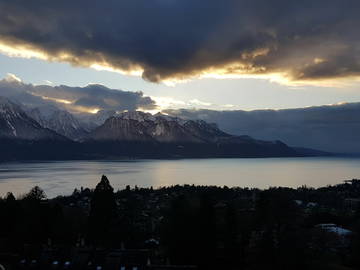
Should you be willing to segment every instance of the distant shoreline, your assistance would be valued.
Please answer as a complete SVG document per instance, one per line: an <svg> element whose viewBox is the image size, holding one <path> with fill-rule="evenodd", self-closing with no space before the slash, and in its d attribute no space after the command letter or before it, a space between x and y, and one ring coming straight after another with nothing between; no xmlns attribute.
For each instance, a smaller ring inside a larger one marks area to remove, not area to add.
<svg viewBox="0 0 360 270"><path fill-rule="evenodd" d="M80 158L58 159L30 159L8 160L0 160L0 164L23 163L43 163L79 161L88 162L127 162L150 161L165 161L188 160L203 160L220 159L218 160L227 159L231 160L236 159L260 159L295 159L302 158L300 159L323 158L330 158L328 159L337 158L360 158L360 154L342 154L330 153L328 154L320 155L286 156L282 156L274 157L270 156L264 157L236 157L238 156L224 157L219 156L217 157L185 157L187 156L181 157L125 157L127 156L115 158L117 157L91 158Z"/></svg>

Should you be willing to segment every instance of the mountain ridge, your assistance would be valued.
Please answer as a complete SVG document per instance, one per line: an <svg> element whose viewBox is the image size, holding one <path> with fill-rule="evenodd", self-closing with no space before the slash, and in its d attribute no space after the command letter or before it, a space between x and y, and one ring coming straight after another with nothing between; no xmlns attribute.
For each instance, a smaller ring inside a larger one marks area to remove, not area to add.
<svg viewBox="0 0 360 270"><path fill-rule="evenodd" d="M153 114L137 111L132 111L113 114L101 125L89 132L87 136L82 137L76 132L81 128L82 122L78 120L68 112L55 110L55 114L50 107L42 113L40 109L33 108L26 113L22 107L7 99L2 98L0 104L0 144L6 153L1 159L17 160L22 159L75 159L138 158L174 158L197 157L201 158L218 157L281 157L304 156L281 141L261 141L245 135L237 136L229 134L219 129L216 124L210 124L202 120L187 120L162 114ZM4 132L9 136L1 136Z"/></svg>
<svg viewBox="0 0 360 270"><path fill-rule="evenodd" d="M15 103L4 97L0 97L0 138L5 139L36 140L61 140L59 141L67 140L67 138L62 136L54 131L50 129L42 127L37 121L27 115L27 113L22 109L20 105Z"/></svg>
<svg viewBox="0 0 360 270"><path fill-rule="evenodd" d="M52 130L72 140L78 141L87 136L88 132L79 120L70 113L64 110L60 110L55 107L53 111L46 114L42 112L42 107L36 107L28 110L28 115L38 122L38 123L44 127Z"/></svg>

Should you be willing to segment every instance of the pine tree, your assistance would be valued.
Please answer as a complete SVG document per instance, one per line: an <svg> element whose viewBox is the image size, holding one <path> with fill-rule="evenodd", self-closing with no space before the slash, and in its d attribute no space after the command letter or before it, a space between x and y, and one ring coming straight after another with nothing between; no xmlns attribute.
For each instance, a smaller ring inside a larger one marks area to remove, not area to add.
<svg viewBox="0 0 360 270"><path fill-rule="evenodd" d="M109 233L111 226L113 222L116 217L116 204L113 189L107 177L103 175L100 182L96 186L91 202L91 208L89 218L89 231L91 240L98 244L106 244L110 236Z"/></svg>

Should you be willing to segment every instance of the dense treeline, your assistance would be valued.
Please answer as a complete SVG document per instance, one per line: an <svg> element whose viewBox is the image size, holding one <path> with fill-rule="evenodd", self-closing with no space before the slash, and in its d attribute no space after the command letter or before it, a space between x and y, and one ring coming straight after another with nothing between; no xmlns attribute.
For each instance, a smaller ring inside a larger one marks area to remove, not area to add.
<svg viewBox="0 0 360 270"><path fill-rule="evenodd" d="M15 263L22 258L41 258L45 247L56 247L58 260L71 260L72 249L81 245L94 249L111 250L125 247L129 249L149 249L152 262L159 264L195 265L202 269L360 269L360 236L360 181L356 180L339 185L316 189L302 187L297 189L283 188L272 188L265 190L238 188L198 186L175 186L156 189L150 188L129 188L115 192L104 175L95 190L86 189L75 190L71 196L61 197L47 200L44 191L35 186L29 193L16 198L10 193L0 200L0 262ZM325 230L319 224L335 224L339 231Z"/></svg>

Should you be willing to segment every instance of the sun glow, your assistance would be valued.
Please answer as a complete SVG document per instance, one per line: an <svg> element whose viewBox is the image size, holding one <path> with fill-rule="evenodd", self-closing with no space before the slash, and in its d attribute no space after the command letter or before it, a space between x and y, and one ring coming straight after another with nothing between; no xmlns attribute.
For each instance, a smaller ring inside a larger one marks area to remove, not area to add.
<svg viewBox="0 0 360 270"><path fill-rule="evenodd" d="M74 105L74 101L73 101L62 99L52 97L44 96L39 95L35 93L31 93L32 95L37 96L43 99L44 100L53 101L64 105L64 108L68 109L70 111L80 113L88 113L95 114L102 109L99 108L93 107L88 107L76 105Z"/></svg>
<svg viewBox="0 0 360 270"><path fill-rule="evenodd" d="M51 97L41 96L33 94L33 95L38 96L45 100L48 100L53 101L59 103L68 104L72 104L73 102L68 100L55 98Z"/></svg>
<svg viewBox="0 0 360 270"><path fill-rule="evenodd" d="M106 71L119 73L125 75L137 76L141 76L144 70L139 67L135 68L131 70L123 70L115 68L110 65L106 63L94 63L90 65L90 68L92 68L99 71Z"/></svg>
<svg viewBox="0 0 360 270"><path fill-rule="evenodd" d="M9 45L0 40L0 52L8 56L12 57L33 58L37 58L41 59L46 60L49 58L46 55L38 50L36 50L30 46L24 45L19 45L13 44Z"/></svg>
<svg viewBox="0 0 360 270"><path fill-rule="evenodd" d="M241 55L240 60L220 66L214 66L205 69L176 74L162 79L160 82L168 86L174 86L181 83L185 83L191 80L206 78L221 79L261 79L276 83L283 85L295 87L310 86L331 87L344 88L356 82L360 81L360 76L354 75L344 77L304 79L294 77L291 70L270 71L264 66L257 66L247 62L249 60L264 56L269 53L269 49L263 48L250 53L245 53ZM116 67L105 59L101 54L94 52L96 58L91 58L91 52L83 57L79 57L67 51L59 51L51 55L40 48L15 40L8 40L0 39L0 52L11 57L34 58L50 61L66 62L76 66L88 67L96 70L113 72L125 75L135 76L139 77L143 76L144 68L139 65L127 63L124 68ZM327 61L325 58L317 57L312 60L313 64L318 65Z"/></svg>
<svg viewBox="0 0 360 270"><path fill-rule="evenodd" d="M138 108L137 111L139 111L152 114L153 115L159 113L161 113L161 110L160 109L146 110L148 109Z"/></svg>
<svg viewBox="0 0 360 270"><path fill-rule="evenodd" d="M97 108L94 109L88 109L87 112L93 114L95 114L99 112L101 110Z"/></svg>
<svg viewBox="0 0 360 270"><path fill-rule="evenodd" d="M98 113L101 109L99 108L91 107L87 107L75 105L65 105L65 109L66 108L70 111L74 112L75 113L85 113L94 114Z"/></svg>

